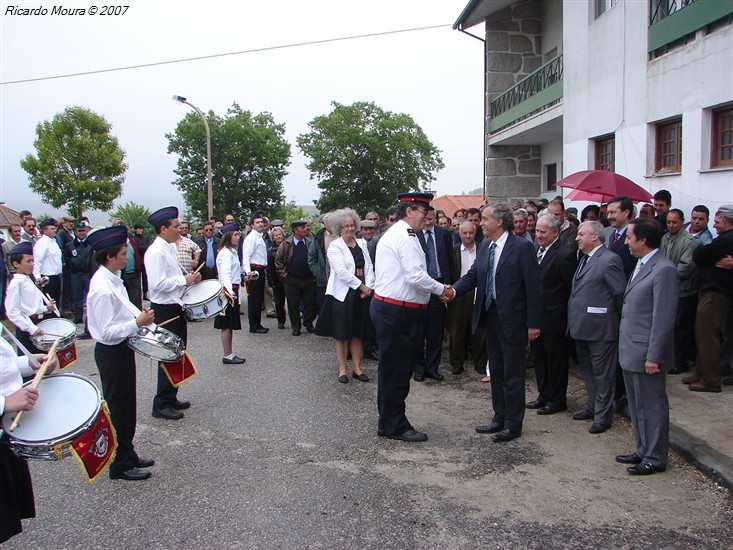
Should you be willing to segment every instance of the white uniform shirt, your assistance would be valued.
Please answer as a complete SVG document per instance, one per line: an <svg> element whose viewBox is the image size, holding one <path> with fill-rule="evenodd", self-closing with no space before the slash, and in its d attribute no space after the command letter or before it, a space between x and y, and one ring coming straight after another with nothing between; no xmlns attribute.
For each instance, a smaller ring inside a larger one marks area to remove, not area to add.
<svg viewBox="0 0 733 550"><path fill-rule="evenodd" d="M181 296L186 286L186 281L178 262L177 251L175 244L169 243L158 235L146 252L144 258L148 281L149 298L152 303L161 304L177 304L182 305Z"/></svg>
<svg viewBox="0 0 733 550"><path fill-rule="evenodd" d="M5 396L11 395L21 388L23 383L22 376L32 376L34 372L29 366L27 357L23 356L17 357L13 348L4 338L0 337L0 414L4 413L5 400Z"/></svg>
<svg viewBox="0 0 733 550"><path fill-rule="evenodd" d="M404 220L398 220L381 237L377 246L377 257L380 261L376 265L376 272L375 293L381 296L401 301L427 304L431 294L441 295L445 287L430 277L427 272L425 254L415 233Z"/></svg>
<svg viewBox="0 0 733 550"><path fill-rule="evenodd" d="M87 298L87 321L89 333L97 342L107 345L115 345L123 342L126 338L135 334L138 329L133 313L128 306L138 309L130 303L128 295L119 273L112 273L104 266L100 266L90 281L90 286Z"/></svg>
<svg viewBox="0 0 733 550"><path fill-rule="evenodd" d="M243 243L242 250L242 266L245 273L251 272L251 264L267 266L267 247L262 233L252 230L246 237Z"/></svg>
<svg viewBox="0 0 733 550"><path fill-rule="evenodd" d="M33 274L37 279L44 275L48 276L57 275L62 273L62 252L55 239L50 238L46 235L42 235L33 248L34 264Z"/></svg>
<svg viewBox="0 0 733 550"><path fill-rule="evenodd" d="M8 286L5 302L5 306L6 314L13 324L21 330L33 335L38 328L29 317L32 315L37 315L48 311L46 304L44 302L42 293L28 275L16 274L11 280Z"/></svg>
<svg viewBox="0 0 733 550"><path fill-rule="evenodd" d="M221 249L217 255L216 264L219 282L224 285L231 294L235 295L232 287L233 283L239 285L241 281L241 270L236 249L225 248Z"/></svg>

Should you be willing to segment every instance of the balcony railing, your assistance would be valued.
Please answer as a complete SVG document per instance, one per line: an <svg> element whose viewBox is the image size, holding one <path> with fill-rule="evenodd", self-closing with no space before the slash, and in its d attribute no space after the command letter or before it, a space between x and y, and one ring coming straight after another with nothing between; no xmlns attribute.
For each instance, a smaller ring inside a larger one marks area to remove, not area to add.
<svg viewBox="0 0 733 550"><path fill-rule="evenodd" d="M648 51L653 52L674 42L684 38L702 28L724 18L730 22L733 17L733 0L652 0L650 3L648 41Z"/></svg>
<svg viewBox="0 0 733 550"><path fill-rule="evenodd" d="M660 21L666 17L695 2L697 0L652 0L650 3L650 25L651 25Z"/></svg>
<svg viewBox="0 0 733 550"><path fill-rule="evenodd" d="M523 79L511 88L491 101L491 131L493 132L518 120L562 98L563 60L562 55L553 59Z"/></svg>

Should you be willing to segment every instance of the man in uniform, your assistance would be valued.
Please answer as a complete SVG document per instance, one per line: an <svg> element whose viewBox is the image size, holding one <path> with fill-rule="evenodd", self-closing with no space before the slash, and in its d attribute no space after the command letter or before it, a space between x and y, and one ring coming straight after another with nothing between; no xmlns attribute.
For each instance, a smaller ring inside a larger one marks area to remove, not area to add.
<svg viewBox="0 0 733 550"><path fill-rule="evenodd" d="M397 196L400 203L395 214L396 221L382 236L377 247L377 255L380 261L376 264L374 296L370 306L370 315L375 327L380 354L378 372L378 435L409 442L419 442L428 440L427 435L414 429L405 415L405 400L409 392L410 380L423 343L428 302L432 293L441 296L448 294L450 287L436 281L428 275L425 255L416 234L422 228L427 211L433 208L429 205L434 195L423 193L405 193Z"/></svg>
<svg viewBox="0 0 733 550"><path fill-rule="evenodd" d="M184 288L201 280L201 273L183 273L177 257L175 244L180 237L179 232L178 209L173 206L160 209L149 216L148 221L155 228L157 236L146 252L144 260L147 273L150 302L156 317L161 323L173 318L178 317L166 325L166 329L179 336L185 346L187 338L187 327L185 314L180 297ZM158 376L157 393L154 399L152 413L153 417L173 420L179 419L184 416L180 411L190 407L190 402L177 400L178 390L171 384L162 368L158 368Z"/></svg>
<svg viewBox="0 0 733 550"><path fill-rule="evenodd" d="M61 307L62 278L62 252L56 240L56 219L50 218L41 223L40 227L42 235L34 246L34 268L33 273L36 280L39 280L43 275L49 279L43 291L50 296L56 303L57 307Z"/></svg>
<svg viewBox="0 0 733 550"><path fill-rule="evenodd" d="M265 219L262 215L255 213L250 221L251 231L244 240L242 248L242 272L248 280L247 286L248 290L248 316L250 333L265 334L269 329L263 327L261 322L264 299L265 280L265 268L267 264L267 247L263 235L266 226ZM252 274L256 272L258 274L256 279L251 279Z"/></svg>
<svg viewBox="0 0 733 550"><path fill-rule="evenodd" d="M92 249L87 240L87 226L78 222L75 227L75 236L70 242L66 244L65 251L66 264L69 270L71 290L72 290L74 321L77 325L83 323L83 312L89 287L93 265L93 254Z"/></svg>

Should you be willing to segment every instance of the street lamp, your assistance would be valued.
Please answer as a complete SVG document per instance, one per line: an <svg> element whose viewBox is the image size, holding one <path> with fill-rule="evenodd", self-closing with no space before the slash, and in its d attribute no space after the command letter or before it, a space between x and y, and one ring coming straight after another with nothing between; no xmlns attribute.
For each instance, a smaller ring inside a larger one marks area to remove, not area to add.
<svg viewBox="0 0 733 550"><path fill-rule="evenodd" d="M209 126L206 118L203 112L199 108L187 101L185 97L174 95L173 94L172 99L177 102L190 106L200 117L204 124L207 142L207 191L208 213L208 219L213 218L213 190L212 179L211 156L211 138Z"/></svg>

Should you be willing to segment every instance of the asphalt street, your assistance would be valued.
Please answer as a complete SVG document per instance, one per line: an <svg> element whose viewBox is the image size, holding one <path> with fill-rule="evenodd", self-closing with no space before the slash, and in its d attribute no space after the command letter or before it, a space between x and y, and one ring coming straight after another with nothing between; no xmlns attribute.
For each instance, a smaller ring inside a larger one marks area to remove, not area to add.
<svg viewBox="0 0 733 550"><path fill-rule="evenodd" d="M543 418L528 410L522 438L502 445L474 432L474 425L490 420L489 388L472 369L456 377L444 363L445 382L412 383L407 414L416 428L429 434L427 443L408 444L376 436L376 362L364 362L371 382L338 383L333 341L310 334L294 337L267 318L268 335L248 334L244 317L245 330L235 333L235 353L247 358L245 365L222 365L220 340L212 320L189 324L189 350L199 371L196 378L182 386L179 396L194 403L181 421L167 421L150 417L156 365L138 354L138 426L135 442L139 455L156 459L151 480L136 482L104 479L87 486L73 459L32 463L38 517L24 522L24 533L7 542L2 548L459 548L733 548L733 502L730 493L674 454L668 472L641 478L628 476L623 465L614 462L614 455L633 452L633 440L628 420L618 414L612 429L598 436L587 433L590 423L573 421L569 416L581 407L585 395L580 380L571 376L570 411ZM78 341L79 361L67 370L90 377L99 386L92 341ZM528 399L535 399L533 372L528 371Z"/></svg>

